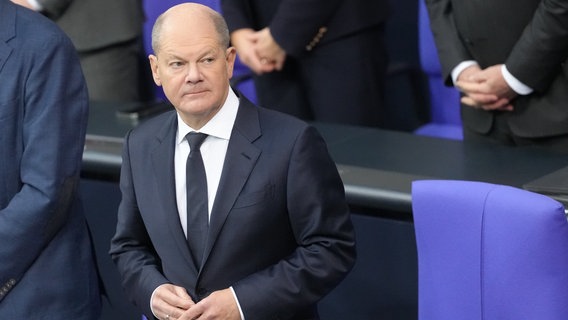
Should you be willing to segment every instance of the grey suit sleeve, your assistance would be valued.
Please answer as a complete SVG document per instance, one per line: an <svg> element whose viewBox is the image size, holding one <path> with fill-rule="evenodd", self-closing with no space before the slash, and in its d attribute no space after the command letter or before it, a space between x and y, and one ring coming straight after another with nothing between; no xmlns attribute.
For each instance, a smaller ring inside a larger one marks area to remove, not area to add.
<svg viewBox="0 0 568 320"><path fill-rule="evenodd" d="M453 85L451 74L452 70L460 63L464 61L473 59L466 47L463 43L458 33L454 20L452 9L451 0L425 0L430 20L430 25L433 32L438 54L442 68L443 78L446 85Z"/></svg>
<svg viewBox="0 0 568 320"><path fill-rule="evenodd" d="M562 69L561 64L565 63L568 58L568 1L563 1L543 0L540 3L531 21L522 34L521 38L517 42L507 60L506 64L509 71L522 82L538 91L544 91L558 74Z"/></svg>

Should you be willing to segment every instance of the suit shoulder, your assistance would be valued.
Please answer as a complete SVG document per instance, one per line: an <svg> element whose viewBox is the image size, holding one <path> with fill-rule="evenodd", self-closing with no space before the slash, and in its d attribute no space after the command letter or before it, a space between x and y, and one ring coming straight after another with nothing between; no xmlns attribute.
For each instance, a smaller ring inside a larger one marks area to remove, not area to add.
<svg viewBox="0 0 568 320"><path fill-rule="evenodd" d="M62 46L67 46L75 50L69 38L55 23L46 17L38 13L28 9L22 8L16 8L16 37L20 46L30 48L41 48L42 51L49 47L54 48ZM36 54L42 54L41 51Z"/></svg>
<svg viewBox="0 0 568 320"><path fill-rule="evenodd" d="M269 136L275 139L279 139L281 141L288 141L288 143L292 144L302 137L301 140L306 139L313 142L318 141L322 141L324 140L318 129L310 124L296 117L273 110L262 108L259 107L259 120L262 132L265 133L271 132ZM266 139L268 137L263 134Z"/></svg>
<svg viewBox="0 0 568 320"><path fill-rule="evenodd" d="M64 35L64 33L53 21L41 14L37 12L21 7L16 7L16 20L17 28L24 31L29 32L35 32L38 36L45 36L50 34L55 35Z"/></svg>
<svg viewBox="0 0 568 320"><path fill-rule="evenodd" d="M269 109L262 107L258 107L259 113L259 118L262 126L266 127L275 128L284 128L288 130L303 130L310 126L307 122L293 116L277 111Z"/></svg>
<svg viewBox="0 0 568 320"><path fill-rule="evenodd" d="M131 136L145 135L147 134L156 133L165 126L171 124L174 119L175 121L176 114L175 110L171 110L152 117L145 120L139 124L131 130Z"/></svg>

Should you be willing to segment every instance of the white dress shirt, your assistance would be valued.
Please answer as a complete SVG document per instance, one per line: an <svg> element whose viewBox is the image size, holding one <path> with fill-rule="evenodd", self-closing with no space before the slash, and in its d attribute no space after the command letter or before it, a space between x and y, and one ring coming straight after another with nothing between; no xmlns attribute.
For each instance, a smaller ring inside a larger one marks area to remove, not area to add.
<svg viewBox="0 0 568 320"><path fill-rule="evenodd" d="M231 134L238 110L239 100L233 91L229 88L229 94L223 106L213 118L204 126L198 131L185 124L179 115L177 117L178 126L175 143L174 160L176 199L180 222L184 233L187 238L187 205L186 182L186 163L190 150L189 145L185 137L189 132L194 131L204 133L208 135L200 147L207 178L208 208L209 219L215 199ZM242 320L244 320L244 316L236 294L231 286L231 290L236 301ZM156 291L155 289L150 300L152 300ZM158 317L152 309L154 316Z"/></svg>
<svg viewBox="0 0 568 320"><path fill-rule="evenodd" d="M223 106L213 118L197 132L204 133L208 135L200 147L207 178L208 212L210 216L217 191L230 137L238 109L239 99L230 89L229 94ZM174 159L175 171L175 179L177 206L181 224L185 235L187 236L187 224L186 173L186 163L190 150L189 145L185 137L190 132L197 131L185 124L178 113L178 129L177 129Z"/></svg>

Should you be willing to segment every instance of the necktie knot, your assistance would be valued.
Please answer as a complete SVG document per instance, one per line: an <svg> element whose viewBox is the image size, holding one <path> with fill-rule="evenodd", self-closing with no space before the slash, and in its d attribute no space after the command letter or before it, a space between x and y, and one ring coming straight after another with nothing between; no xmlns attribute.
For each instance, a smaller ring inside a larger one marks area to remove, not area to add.
<svg viewBox="0 0 568 320"><path fill-rule="evenodd" d="M202 133L195 132L191 132L187 134L186 138L189 144L191 150L189 151L193 152L194 150L198 150L203 142L207 137L209 135Z"/></svg>

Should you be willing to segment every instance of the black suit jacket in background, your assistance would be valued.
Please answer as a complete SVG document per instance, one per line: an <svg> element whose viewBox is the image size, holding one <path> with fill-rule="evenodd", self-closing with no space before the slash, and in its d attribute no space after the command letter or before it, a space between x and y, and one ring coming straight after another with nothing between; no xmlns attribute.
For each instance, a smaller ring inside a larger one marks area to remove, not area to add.
<svg viewBox="0 0 568 320"><path fill-rule="evenodd" d="M388 1L380 0L369 1L365 0L281 0L277 1L255 0L222 0L222 11L231 31L243 28L250 28L258 30L270 25L272 35L281 47L285 49L287 53L296 56L306 51L306 47L318 34L321 27L326 27L327 31L318 43L323 44L374 26L384 23L388 15Z"/></svg>
<svg viewBox="0 0 568 320"><path fill-rule="evenodd" d="M514 111L506 117L509 126L514 134L523 137L543 137L568 133L568 65L566 61L568 57L568 2L547 0L492 0L472 1L452 0L426 0L427 5L446 84L451 85L451 71L461 62L467 60L476 60L482 68L504 63L512 74L522 82L535 90L531 95L519 96L513 101ZM464 125L480 133L487 133L493 125L495 113L464 106L461 111Z"/></svg>
<svg viewBox="0 0 568 320"><path fill-rule="evenodd" d="M282 70L254 76L257 97L260 105L296 116L304 120L370 126L379 126L384 120L384 83L388 60L384 34L385 21L389 13L387 0L286 0L274 1L252 0L221 0L222 12L231 31L246 28L258 30L268 27L274 39L286 52L287 56Z"/></svg>

